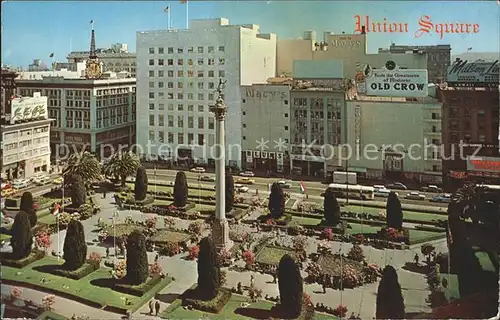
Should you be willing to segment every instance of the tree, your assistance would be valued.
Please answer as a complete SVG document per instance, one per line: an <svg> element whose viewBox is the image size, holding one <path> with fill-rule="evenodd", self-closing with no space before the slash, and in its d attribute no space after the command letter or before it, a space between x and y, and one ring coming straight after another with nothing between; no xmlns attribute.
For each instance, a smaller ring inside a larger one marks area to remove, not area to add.
<svg viewBox="0 0 500 320"><path fill-rule="evenodd" d="M389 265L384 268L382 278L379 284L377 293L376 304L376 319L405 319L405 311L404 300L401 291L401 289L396 271L392 266Z"/></svg>
<svg viewBox="0 0 500 320"><path fill-rule="evenodd" d="M235 194L234 181L233 176L228 172L227 171L225 178L225 209L226 213L230 212L233 208L234 200L234 192Z"/></svg>
<svg viewBox="0 0 500 320"><path fill-rule="evenodd" d="M148 276L149 269L147 253L146 248L146 240L143 234L139 230L134 230L129 236L127 242L127 248L126 271L127 269L126 278L127 282L131 284L136 285L143 283L147 280Z"/></svg>
<svg viewBox="0 0 500 320"><path fill-rule="evenodd" d="M101 175L101 170L100 165L95 156L86 150L85 152L81 153L75 153L70 156L66 165L63 170L63 177L65 181L71 181L71 176L79 175L88 186L95 180L99 179Z"/></svg>
<svg viewBox="0 0 500 320"><path fill-rule="evenodd" d="M388 227L400 230L402 229L403 218L402 207L400 202L397 196L394 192L390 192L388 198L386 207L387 225Z"/></svg>
<svg viewBox="0 0 500 320"><path fill-rule="evenodd" d="M77 208L84 204L86 200L86 191L85 184L81 176L77 175L72 177L71 196L72 202L72 206L76 208Z"/></svg>
<svg viewBox="0 0 500 320"><path fill-rule="evenodd" d="M271 188L271 192L269 196L269 202L268 207L272 217L276 219L281 217L284 213L285 203L285 198L283 190L280 184L276 182L274 183L273 183Z"/></svg>
<svg viewBox="0 0 500 320"><path fill-rule="evenodd" d="M198 271L198 291L202 299L211 300L217 296L220 286L220 270L217 261L217 255L214 244L209 237L206 237L201 240L199 244L198 263L197 267Z"/></svg>
<svg viewBox="0 0 500 320"><path fill-rule="evenodd" d="M145 168L141 166L137 169L135 183L134 189L135 195L135 200L138 201L144 200L146 198L148 187L148 179L147 174Z"/></svg>
<svg viewBox="0 0 500 320"><path fill-rule="evenodd" d="M182 171L178 171L176 177L174 187L174 203L176 207L183 207L187 204L188 194L188 186L186 176L184 172Z"/></svg>
<svg viewBox="0 0 500 320"><path fill-rule="evenodd" d="M20 211L24 211L28 214L31 227L35 226L37 222L37 219L36 210L34 206L33 196L32 196L31 192L24 192L21 198L20 205Z"/></svg>
<svg viewBox="0 0 500 320"><path fill-rule="evenodd" d="M286 254L280 260L278 268L278 284L280 296L281 309L289 315L291 319L300 316L302 310L303 288L303 282L298 265L290 255Z"/></svg>
<svg viewBox="0 0 500 320"><path fill-rule="evenodd" d="M140 166L140 160L138 156L131 151L121 150L120 152L114 153L104 167L104 175L120 179L122 186L125 186L126 180L127 177L135 174Z"/></svg>
<svg viewBox="0 0 500 320"><path fill-rule="evenodd" d="M29 215L24 211L20 211L16 216L13 224L11 230L11 240L10 240L12 248L13 257L17 259L21 259L27 257L30 253L32 248L33 242L33 236L31 226L29 219Z"/></svg>
<svg viewBox="0 0 500 320"><path fill-rule="evenodd" d="M87 245L85 239L84 230L83 226L79 220L72 219L68 225L65 239L63 249L64 250L63 255L64 261L65 259L64 267L69 270L75 270L81 267L85 262L87 254Z"/></svg>
<svg viewBox="0 0 500 320"><path fill-rule="evenodd" d="M336 224L340 223L340 216L341 218L340 210L340 206L332 189L328 188L327 188L325 192L324 201L324 218L327 223L330 224L336 225Z"/></svg>

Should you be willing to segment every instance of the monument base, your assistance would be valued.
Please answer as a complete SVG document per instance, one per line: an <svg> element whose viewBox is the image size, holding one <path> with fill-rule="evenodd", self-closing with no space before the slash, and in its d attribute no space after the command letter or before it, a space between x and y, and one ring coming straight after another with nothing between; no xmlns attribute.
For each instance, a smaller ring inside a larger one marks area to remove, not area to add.
<svg viewBox="0 0 500 320"><path fill-rule="evenodd" d="M233 246L233 241L230 240L229 235L229 227L227 219L221 220L216 219L212 225L212 234L213 242L217 250L225 249L228 250Z"/></svg>

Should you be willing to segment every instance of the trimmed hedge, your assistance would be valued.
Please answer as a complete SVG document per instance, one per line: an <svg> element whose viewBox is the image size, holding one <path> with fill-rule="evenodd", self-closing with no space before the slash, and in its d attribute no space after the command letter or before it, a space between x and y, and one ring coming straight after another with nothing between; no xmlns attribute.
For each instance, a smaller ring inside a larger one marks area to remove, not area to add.
<svg viewBox="0 0 500 320"><path fill-rule="evenodd" d="M20 259L12 259L11 257L11 253L2 253L1 256L1 262L3 265L15 268L23 268L28 265L32 263L45 257L45 252L43 251L37 250L33 250L27 257Z"/></svg>
<svg viewBox="0 0 500 320"><path fill-rule="evenodd" d="M186 297L183 301L182 305L191 305L194 309L205 312L215 313L219 313L224 307L231 298L232 294L228 289L224 288L220 288L219 292L213 299L209 300L205 300L197 299L197 289L193 289L186 293Z"/></svg>
<svg viewBox="0 0 500 320"><path fill-rule="evenodd" d="M138 285L132 285L124 281L122 282L118 282L113 285L113 290L126 294L128 294L136 296L141 297L149 291L159 283L163 279L160 277L149 278L146 282Z"/></svg>
<svg viewBox="0 0 500 320"><path fill-rule="evenodd" d="M64 269L64 265L48 265L36 267L36 271L46 272L55 275L72 279L79 280L84 277L99 269L100 265L99 263L89 262L88 261L82 265L82 266L75 270L68 270Z"/></svg>
<svg viewBox="0 0 500 320"><path fill-rule="evenodd" d="M155 199L152 196L148 195L147 195L145 199L141 200L130 199L124 204L133 205L139 205L141 206L153 204Z"/></svg>

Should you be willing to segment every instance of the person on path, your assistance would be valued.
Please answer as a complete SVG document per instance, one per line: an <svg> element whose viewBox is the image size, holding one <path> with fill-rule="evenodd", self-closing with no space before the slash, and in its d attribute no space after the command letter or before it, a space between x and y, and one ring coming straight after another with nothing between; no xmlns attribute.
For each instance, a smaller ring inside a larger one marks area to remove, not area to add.
<svg viewBox="0 0 500 320"><path fill-rule="evenodd" d="M109 258L110 250L108 246L106 249L106 258Z"/></svg>
<svg viewBox="0 0 500 320"><path fill-rule="evenodd" d="M255 279L253 275L251 275L250 278L250 287L252 288L254 287Z"/></svg>
<svg viewBox="0 0 500 320"><path fill-rule="evenodd" d="M106 197L106 191L104 191L103 194L103 199L107 198Z"/></svg>
<svg viewBox="0 0 500 320"><path fill-rule="evenodd" d="M157 300L155 304L155 310L156 314L154 315L158 316L160 309L160 302Z"/></svg>
<svg viewBox="0 0 500 320"><path fill-rule="evenodd" d="M277 281L277 268L274 264L272 267L272 269L273 283L276 283Z"/></svg>
<svg viewBox="0 0 500 320"><path fill-rule="evenodd" d="M159 254L157 253L155 257L155 263L157 263L159 259Z"/></svg>
<svg viewBox="0 0 500 320"><path fill-rule="evenodd" d="M153 311L154 307L154 299L151 299L149 303L149 314L152 315L153 315L154 309Z"/></svg>
<svg viewBox="0 0 500 320"><path fill-rule="evenodd" d="M414 257L415 264L418 266L419 264L419 257L417 252Z"/></svg>

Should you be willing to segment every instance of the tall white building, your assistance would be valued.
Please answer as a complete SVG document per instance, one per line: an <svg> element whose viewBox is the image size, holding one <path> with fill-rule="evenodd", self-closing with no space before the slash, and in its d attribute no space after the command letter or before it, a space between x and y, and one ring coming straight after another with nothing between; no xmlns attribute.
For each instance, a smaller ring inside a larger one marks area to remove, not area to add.
<svg viewBox="0 0 500 320"><path fill-rule="evenodd" d="M224 91L224 99L228 109L226 124L226 160L229 165L241 167L242 114L241 109L242 98L240 86L261 83L274 76L276 71L276 34L261 34L258 25L230 25L227 19L220 18L208 20L191 20L189 30L166 30L137 32L137 103L138 107L137 132L137 143L147 150L148 143L151 154L166 156L176 160L180 157L188 157L190 162L212 163L209 148L215 141L214 118L208 107L214 103L216 89L220 80L226 81Z"/></svg>

